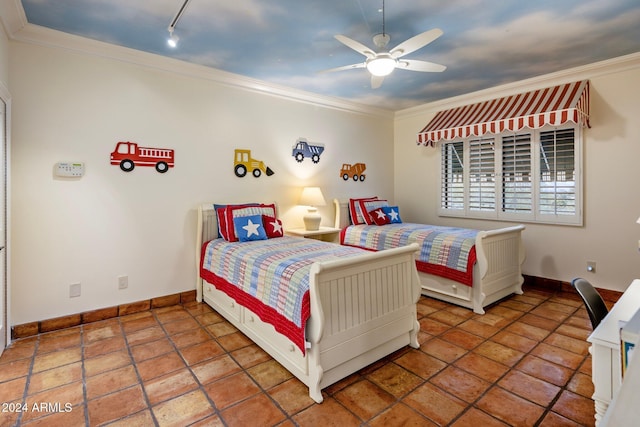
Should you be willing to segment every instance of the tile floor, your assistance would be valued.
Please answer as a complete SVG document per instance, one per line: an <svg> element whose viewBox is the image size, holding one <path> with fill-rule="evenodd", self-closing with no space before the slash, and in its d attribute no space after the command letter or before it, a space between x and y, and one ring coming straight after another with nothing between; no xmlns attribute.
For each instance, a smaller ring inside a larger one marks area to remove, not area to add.
<svg viewBox="0 0 640 427"><path fill-rule="evenodd" d="M163 426L167 425L184 426L406 426L594 426L594 406L592 401L591 364L586 338L592 329L585 311L576 295L537 288L525 288L525 295L509 297L488 309L486 315L422 297L417 308L421 326L420 349L405 348L324 390L325 401L317 405L309 398L305 387L272 359L205 304L192 303L162 308L40 335L15 341L0 358L0 426Z"/></svg>

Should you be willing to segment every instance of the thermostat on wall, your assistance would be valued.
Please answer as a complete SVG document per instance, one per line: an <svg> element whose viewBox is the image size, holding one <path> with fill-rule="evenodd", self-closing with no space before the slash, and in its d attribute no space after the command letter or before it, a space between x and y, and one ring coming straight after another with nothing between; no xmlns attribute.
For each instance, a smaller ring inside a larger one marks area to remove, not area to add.
<svg viewBox="0 0 640 427"><path fill-rule="evenodd" d="M56 164L55 171L56 176L63 177L82 177L85 171L84 162L60 162Z"/></svg>

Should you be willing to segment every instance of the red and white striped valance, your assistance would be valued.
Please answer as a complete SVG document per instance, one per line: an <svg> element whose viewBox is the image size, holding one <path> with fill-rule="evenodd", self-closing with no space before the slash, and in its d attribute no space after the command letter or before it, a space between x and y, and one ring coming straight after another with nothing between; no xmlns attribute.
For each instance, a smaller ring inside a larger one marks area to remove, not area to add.
<svg viewBox="0 0 640 427"><path fill-rule="evenodd" d="M583 80L547 88L441 111L437 114L417 136L417 145L432 145L441 140L451 140L475 136L481 136L488 133L497 134L506 131L518 131L526 127L536 129L548 125L556 126L571 122L584 126L589 126L589 80Z"/></svg>

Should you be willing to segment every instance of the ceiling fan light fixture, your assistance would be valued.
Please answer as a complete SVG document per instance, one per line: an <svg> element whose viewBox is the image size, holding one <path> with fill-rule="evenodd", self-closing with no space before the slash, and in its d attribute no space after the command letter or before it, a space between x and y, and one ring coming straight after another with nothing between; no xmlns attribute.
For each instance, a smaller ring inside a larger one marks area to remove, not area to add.
<svg viewBox="0 0 640 427"><path fill-rule="evenodd" d="M397 60L393 58L389 55L382 54L378 54L378 56L374 58L367 61L366 66L367 70L373 75L378 77L382 77L387 76L392 73L395 68L397 64Z"/></svg>

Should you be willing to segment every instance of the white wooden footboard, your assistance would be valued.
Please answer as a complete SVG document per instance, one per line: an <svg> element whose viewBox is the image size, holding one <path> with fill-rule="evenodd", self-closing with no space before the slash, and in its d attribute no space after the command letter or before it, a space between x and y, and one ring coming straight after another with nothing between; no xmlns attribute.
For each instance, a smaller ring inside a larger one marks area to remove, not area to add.
<svg viewBox="0 0 640 427"><path fill-rule="evenodd" d="M306 325L307 350L305 354L271 326L261 321L259 317L202 279L197 279L198 301L203 300L273 357L309 388L310 397L319 404L323 399L321 390L379 359L407 345L418 348L418 328L416 304L420 296L420 285L415 264L415 255L418 249L416 244L400 248L378 252L369 252L359 256L313 264L310 275L310 302L311 316ZM197 265L199 278L201 244L205 241L217 235L217 229L210 224L216 218L208 204L198 208L199 224L197 242Z"/></svg>
<svg viewBox="0 0 640 427"><path fill-rule="evenodd" d="M522 242L521 234L525 227L520 225L500 229L479 232L476 238L476 250L477 260L473 270L473 283L471 287L452 280L431 274L419 272L419 276L423 295L448 302L468 308L479 314L485 314L484 307L514 293L522 295L522 284L524 280L521 271L521 266L525 258L524 246ZM336 210L335 227L341 229L349 225L348 201L333 200Z"/></svg>

